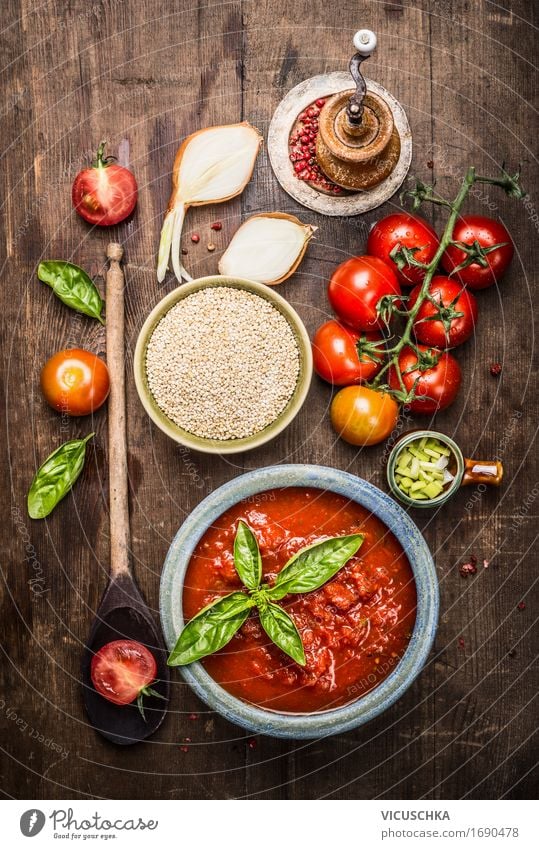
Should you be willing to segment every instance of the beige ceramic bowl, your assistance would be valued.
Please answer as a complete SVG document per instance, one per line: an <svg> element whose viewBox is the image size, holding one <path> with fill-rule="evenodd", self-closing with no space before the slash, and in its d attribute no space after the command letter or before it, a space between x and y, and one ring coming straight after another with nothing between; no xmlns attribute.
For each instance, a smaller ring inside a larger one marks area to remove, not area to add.
<svg viewBox="0 0 539 849"><path fill-rule="evenodd" d="M177 442L197 451L216 454L230 454L253 449L269 441L286 428L298 413L308 393L312 375L312 352L308 334L299 316L286 300L266 285L246 280L223 276L208 276L182 285L163 298L150 313L139 334L134 355L134 374L137 391L144 408L154 423L166 434ZM146 350L153 331L162 318L178 301L199 290L216 285L244 289L263 298L279 310L286 319L294 333L300 354L300 372L294 393L282 413L266 428L251 436L233 440L217 440L199 437L179 427L158 406L149 389L146 371Z"/></svg>

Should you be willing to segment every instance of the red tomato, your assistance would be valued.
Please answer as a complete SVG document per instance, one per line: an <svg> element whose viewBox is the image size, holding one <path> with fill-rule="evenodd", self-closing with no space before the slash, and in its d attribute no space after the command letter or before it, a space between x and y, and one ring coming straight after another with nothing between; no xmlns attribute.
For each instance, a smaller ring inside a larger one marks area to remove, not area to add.
<svg viewBox="0 0 539 849"><path fill-rule="evenodd" d="M437 306L428 300L423 301L416 316L413 326L416 338L427 345L435 346L441 348L451 348L461 344L471 337L477 323L478 310L476 298L460 284L453 280L443 276L434 276L428 288L429 295L441 306ZM414 307L421 288L419 285L412 290L408 304L408 310ZM431 316L441 315L441 320L432 320ZM459 312L463 314L452 318L453 312Z"/></svg>
<svg viewBox="0 0 539 849"><path fill-rule="evenodd" d="M411 390L417 380L415 391L416 397L408 405L413 413L432 414L447 407L456 399L461 383L461 371L458 362L451 354L423 345L418 345L420 352L426 355L431 359L438 358L437 364L418 366L418 358L414 350L408 346L403 349L399 356L399 365L407 393ZM390 387L395 390L402 390L396 371L393 366L389 371L388 380Z"/></svg>
<svg viewBox="0 0 539 849"><path fill-rule="evenodd" d="M142 644L136 641L124 639L120 639L109 643L102 647L93 657L91 663L91 680L98 693L109 701L119 705L126 705L132 702L155 680L157 668L155 659L151 652Z"/></svg>
<svg viewBox="0 0 539 849"><path fill-rule="evenodd" d="M389 255L395 246L399 245L409 248L420 248L414 254L414 259L427 264L431 262L439 246L439 239L436 233L429 223L420 217L404 212L398 212L383 218L374 225L369 234L367 244L367 253L388 262L394 268L401 285L413 285L419 283L424 279L425 270L407 264L401 272Z"/></svg>
<svg viewBox="0 0 539 849"><path fill-rule="evenodd" d="M114 225L126 219L133 211L137 202L138 190L136 179L130 170L117 164L112 164L113 157L103 157L105 142L99 145L96 159L92 166L79 172L74 181L72 189L72 202L77 212L88 222L95 225L106 226Z"/></svg>
<svg viewBox="0 0 539 849"><path fill-rule="evenodd" d="M330 320L321 326L316 332L312 342L314 369L321 378L334 385L349 385L371 380L380 369L381 362L363 353L360 358L357 345L362 338L371 341L380 341L384 338L379 332L361 333L353 330L341 324L335 320Z"/></svg>
<svg viewBox="0 0 539 849"><path fill-rule="evenodd" d="M507 269L512 259L514 252L514 247L510 236L505 226L501 222L479 215L462 216L457 222L453 232L453 241L459 241L471 246L475 241L483 248L487 249L496 244L507 243L503 246L485 254L484 258L487 264L484 268L476 261L458 272L454 271L466 259L467 255L463 250L452 245L448 246L441 259L441 264L447 273L455 272L453 276L463 284L474 290L484 289L499 281Z"/></svg>
<svg viewBox="0 0 539 849"><path fill-rule="evenodd" d="M92 353L82 349L69 349L57 353L46 362L41 372L40 380L42 392L49 405L58 411L73 416L89 415L101 407L107 398L110 390L110 379L108 369L104 361Z"/></svg>
<svg viewBox="0 0 539 849"><path fill-rule="evenodd" d="M349 386L340 390L333 399L330 412L331 422L334 429L343 439L351 444L364 446L377 444L387 438L395 428L398 417L398 405L391 395L365 387Z"/></svg>
<svg viewBox="0 0 539 849"><path fill-rule="evenodd" d="M379 258L370 256L353 257L339 265L332 275L328 289L329 300L333 309L340 319L355 330L366 331L384 327L384 322L376 315L376 306L382 297L388 295L400 295L401 291L397 276L391 267Z"/></svg>

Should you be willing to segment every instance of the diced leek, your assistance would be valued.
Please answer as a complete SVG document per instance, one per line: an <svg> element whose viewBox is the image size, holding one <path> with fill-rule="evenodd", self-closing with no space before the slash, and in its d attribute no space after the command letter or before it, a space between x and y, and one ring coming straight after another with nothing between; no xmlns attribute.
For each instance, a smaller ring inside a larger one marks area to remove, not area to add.
<svg viewBox="0 0 539 849"><path fill-rule="evenodd" d="M430 498L435 498L443 491L443 487L437 482L433 481L425 486L424 493Z"/></svg>
<svg viewBox="0 0 539 849"><path fill-rule="evenodd" d="M414 500L434 500L442 494L445 486L454 480L454 476L448 471L452 451L437 439L433 437L422 437L409 444L397 454L395 466L395 479L398 487L410 498Z"/></svg>

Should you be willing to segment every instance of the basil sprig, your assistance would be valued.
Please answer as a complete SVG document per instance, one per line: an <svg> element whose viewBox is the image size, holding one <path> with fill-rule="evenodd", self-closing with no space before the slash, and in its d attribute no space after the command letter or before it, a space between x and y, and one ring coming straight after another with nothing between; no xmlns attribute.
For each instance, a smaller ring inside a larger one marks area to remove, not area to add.
<svg viewBox="0 0 539 849"><path fill-rule="evenodd" d="M96 319L102 324L106 323L102 317L103 301L98 290L92 280L84 270L73 264L65 261L49 260L40 263L38 267L38 279L50 286L57 297L65 304L78 312Z"/></svg>
<svg viewBox="0 0 539 849"><path fill-rule="evenodd" d="M252 608L257 607L261 625L272 642L302 667L306 662L302 640L294 621L285 610L274 602L289 594L305 593L318 589L335 575L359 549L364 539L363 535L357 534L331 538L302 549L291 558L279 573L273 586L262 582L262 562L257 540L253 532L245 522L239 521L234 542L234 562L236 570L247 591L237 591L219 598L204 608L184 627L168 659L169 666L186 665L215 652L224 647L244 624Z"/></svg>
<svg viewBox="0 0 539 849"><path fill-rule="evenodd" d="M86 448L86 444L95 434L91 433L86 438L71 440L61 445L51 454L47 458L35 474L28 493L27 500L28 515L33 519L42 519L49 515L60 500L64 498L77 480L84 466Z"/></svg>

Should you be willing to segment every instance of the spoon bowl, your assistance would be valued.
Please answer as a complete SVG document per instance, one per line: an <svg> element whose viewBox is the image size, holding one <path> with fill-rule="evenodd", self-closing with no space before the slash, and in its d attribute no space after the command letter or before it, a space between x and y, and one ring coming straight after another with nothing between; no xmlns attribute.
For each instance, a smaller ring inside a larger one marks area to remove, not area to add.
<svg viewBox="0 0 539 849"><path fill-rule="evenodd" d="M144 740L155 732L164 720L168 706L170 673L167 664L167 656L162 639L153 619L133 579L127 573L109 583L99 607L83 652L82 667L83 698L88 717L93 727L108 740L119 745L129 745ZM163 697L144 696L144 720L135 702L124 706L117 705L107 700L96 691L91 680L91 664L94 654L106 644L119 639L134 640L144 645L154 655L157 665L156 679L150 686Z"/></svg>

